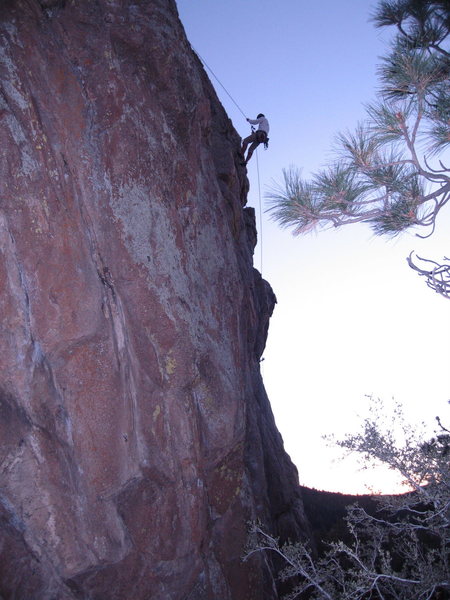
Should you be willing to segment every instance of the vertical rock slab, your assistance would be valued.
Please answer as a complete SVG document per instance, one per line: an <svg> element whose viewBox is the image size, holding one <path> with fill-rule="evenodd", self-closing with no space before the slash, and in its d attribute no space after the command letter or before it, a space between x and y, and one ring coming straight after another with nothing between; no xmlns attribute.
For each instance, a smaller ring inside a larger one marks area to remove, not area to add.
<svg viewBox="0 0 450 600"><path fill-rule="evenodd" d="M137 2L130 0L5 0L0 7L0 318L0 597L23 599L244 600L277 598L272 574L264 556L242 564L247 519L259 518L282 535L298 536L306 528L294 466L284 452L261 381L259 363L275 298L269 286L253 268L254 214L244 206L249 183L235 156L240 141L187 41L172 0Z"/></svg>

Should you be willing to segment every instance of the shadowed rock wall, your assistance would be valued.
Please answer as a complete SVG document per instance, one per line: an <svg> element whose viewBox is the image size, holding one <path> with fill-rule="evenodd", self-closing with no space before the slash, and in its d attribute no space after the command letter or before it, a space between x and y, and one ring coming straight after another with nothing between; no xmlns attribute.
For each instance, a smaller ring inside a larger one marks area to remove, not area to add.
<svg viewBox="0 0 450 600"><path fill-rule="evenodd" d="M249 182L235 155L240 141L184 35L173 0L3 0L0 9L0 512L0 596L5 600L91 599L96 600L249 600L277 598L270 567L263 556L241 563L247 520L258 517L279 534L294 536L306 528L295 469L283 449L260 378L259 363L275 298L269 286L251 266L256 234L252 209L243 209Z"/></svg>

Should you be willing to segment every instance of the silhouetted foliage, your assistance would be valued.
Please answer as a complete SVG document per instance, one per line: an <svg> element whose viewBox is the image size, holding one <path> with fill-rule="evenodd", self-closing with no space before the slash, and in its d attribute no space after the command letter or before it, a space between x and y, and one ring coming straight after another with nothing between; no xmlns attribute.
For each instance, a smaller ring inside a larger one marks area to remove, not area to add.
<svg viewBox="0 0 450 600"><path fill-rule="evenodd" d="M269 551L284 559L286 565L279 575L283 581L292 581L292 590L285 599L340 600L441 600L450 598L450 490L449 433L438 420L439 430L431 440L425 440L402 420L402 412L398 406L394 415L396 429L383 430L383 407L375 403L370 417L366 419L361 433L347 436L339 445L362 456L368 469L375 462L381 462L397 472L410 491L400 495L386 495L369 498L363 495L346 507L344 532L341 526L344 501L355 498L303 489L306 510L315 534L323 536L318 555L309 544L301 542L280 545L277 540L256 523L252 524L247 558L256 552ZM396 440L400 426L404 441L400 445Z"/></svg>
<svg viewBox="0 0 450 600"><path fill-rule="evenodd" d="M375 514L378 505L371 495L352 495L318 490L301 486L302 497L306 515L311 527L315 545L321 553L327 548L328 543L339 540L349 541L349 534L345 521L348 506L357 503L361 506L370 514Z"/></svg>
<svg viewBox="0 0 450 600"><path fill-rule="evenodd" d="M419 237L426 237L434 231L437 216L450 199L450 166L437 159L450 144L450 97L449 0L382 0L373 14L373 21L377 27L395 26L397 32L389 52L382 60L379 70L381 89L375 102L367 107L367 118L352 132L338 134L336 159L326 168L313 175L310 180L303 179L299 170L293 168L284 171L284 182L267 194L271 216L283 227L291 227L295 236L317 228L363 222L368 223L377 235L395 236L407 229L417 227L426 232ZM426 275L433 269L420 273ZM436 291L443 293L437 285Z"/></svg>

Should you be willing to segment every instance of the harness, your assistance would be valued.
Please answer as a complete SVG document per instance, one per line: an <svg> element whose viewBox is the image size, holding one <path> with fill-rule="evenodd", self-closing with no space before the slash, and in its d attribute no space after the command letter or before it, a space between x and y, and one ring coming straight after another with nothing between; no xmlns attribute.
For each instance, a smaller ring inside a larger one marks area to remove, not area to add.
<svg viewBox="0 0 450 600"><path fill-rule="evenodd" d="M255 132L256 140L258 143L262 143L264 144L264 148L267 149L269 140L267 133L263 130L258 130Z"/></svg>

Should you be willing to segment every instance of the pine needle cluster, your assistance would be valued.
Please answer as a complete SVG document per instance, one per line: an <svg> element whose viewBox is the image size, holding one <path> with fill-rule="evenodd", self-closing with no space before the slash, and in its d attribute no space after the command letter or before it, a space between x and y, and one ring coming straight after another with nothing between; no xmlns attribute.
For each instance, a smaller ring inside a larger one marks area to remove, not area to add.
<svg viewBox="0 0 450 600"><path fill-rule="evenodd" d="M395 26L397 34L379 68L380 89L376 102L366 107L366 119L353 131L337 135L336 158L328 167L314 174L310 180L303 179L299 170L292 168L284 172L284 183L271 190L267 195L269 210L273 218L283 227L291 227L295 236L317 228L363 222L369 223L376 234L394 236L411 227L426 227L428 235L433 232L437 215L450 198L450 167L440 161L432 167L429 163L450 146L450 0L385 0L380 2L372 18L377 27Z"/></svg>

